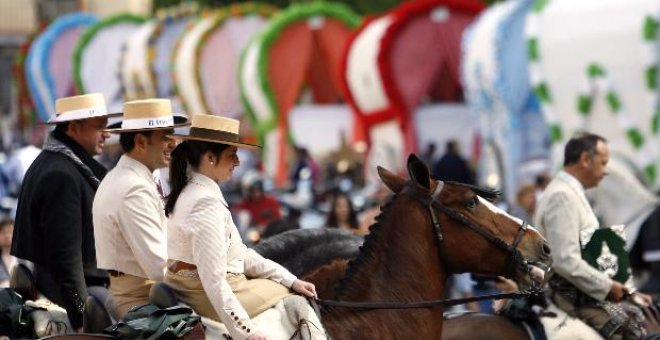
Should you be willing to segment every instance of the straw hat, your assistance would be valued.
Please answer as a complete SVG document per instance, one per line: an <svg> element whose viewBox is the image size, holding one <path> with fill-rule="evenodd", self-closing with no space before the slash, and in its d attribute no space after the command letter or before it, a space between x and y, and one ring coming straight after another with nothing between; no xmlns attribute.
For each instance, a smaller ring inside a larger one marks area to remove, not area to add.
<svg viewBox="0 0 660 340"><path fill-rule="evenodd" d="M135 100L124 103L123 110L123 118L121 122L110 125L106 131L116 133L144 131L166 129L189 125L187 116L173 113L170 99L163 99L157 98L153 99Z"/></svg>
<svg viewBox="0 0 660 340"><path fill-rule="evenodd" d="M205 114L197 114L192 116L192 124L187 134L177 133L170 135L172 137L185 140L193 140L226 144L250 149L259 148L260 146L252 144L246 143L240 137L239 132L240 122L235 119Z"/></svg>
<svg viewBox="0 0 660 340"><path fill-rule="evenodd" d="M45 123L49 125L72 121L99 117L114 116L119 115L119 113L108 113L104 97L102 93L93 93L89 94L67 97L60 98L56 100L56 115Z"/></svg>

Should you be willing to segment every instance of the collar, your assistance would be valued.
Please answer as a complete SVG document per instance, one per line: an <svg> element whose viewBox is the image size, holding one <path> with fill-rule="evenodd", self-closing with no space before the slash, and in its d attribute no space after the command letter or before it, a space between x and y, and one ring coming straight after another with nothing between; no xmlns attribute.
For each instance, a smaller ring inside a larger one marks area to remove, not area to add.
<svg viewBox="0 0 660 340"><path fill-rule="evenodd" d="M566 182L574 189L578 192L585 193L585 189L584 187L579 180L572 175L567 172L561 169L557 175L558 178Z"/></svg>
<svg viewBox="0 0 660 340"><path fill-rule="evenodd" d="M117 164L117 167L121 167L130 169L136 172L140 176L150 180L150 181L155 183L153 180L153 173L149 170L147 166L135 159L126 154L123 154Z"/></svg>
<svg viewBox="0 0 660 340"><path fill-rule="evenodd" d="M214 196L218 197L225 206L228 207L228 205L219 186L217 182L214 181L210 178L200 173L195 171L191 171L189 182L200 186L211 191L214 195Z"/></svg>
<svg viewBox="0 0 660 340"><path fill-rule="evenodd" d="M591 210L591 205L588 200L586 196L585 188L579 181L579 180L572 175L563 170L560 170L556 177L561 180L567 183L576 193L581 199L584 204Z"/></svg>
<svg viewBox="0 0 660 340"><path fill-rule="evenodd" d="M64 133L58 130L55 130L51 133L54 138L58 140L70 149L92 172L96 178L100 181L102 180L107 172L107 169L97 161L81 146L74 140L68 136Z"/></svg>

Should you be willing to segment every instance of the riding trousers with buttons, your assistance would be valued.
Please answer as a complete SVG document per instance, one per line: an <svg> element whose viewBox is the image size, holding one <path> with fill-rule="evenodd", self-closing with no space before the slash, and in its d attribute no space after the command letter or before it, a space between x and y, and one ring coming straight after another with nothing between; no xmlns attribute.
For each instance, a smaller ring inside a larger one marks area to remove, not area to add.
<svg viewBox="0 0 660 340"><path fill-rule="evenodd" d="M276 282L269 279L249 279L243 274L239 274L227 273L226 278L233 292L251 318L268 309L287 296L292 294L288 288ZM165 277L165 282L172 287L178 300L188 305L202 316L208 317L222 323L202 286L201 281L195 271L180 271L174 274L171 270L167 270Z"/></svg>

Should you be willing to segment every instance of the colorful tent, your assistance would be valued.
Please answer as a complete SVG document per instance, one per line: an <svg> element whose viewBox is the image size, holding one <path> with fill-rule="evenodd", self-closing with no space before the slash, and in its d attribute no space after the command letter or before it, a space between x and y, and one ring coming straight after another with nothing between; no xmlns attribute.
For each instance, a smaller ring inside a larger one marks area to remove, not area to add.
<svg viewBox="0 0 660 340"><path fill-rule="evenodd" d="M38 116L41 121L47 121L55 112L54 108L55 100L59 97L72 95L76 92L73 86L72 71L72 56L74 47L81 37L85 28L97 22L97 18L93 15L82 13L73 13L59 18L49 25L35 40L30 47L25 64L25 72L31 97L37 111Z"/></svg>
<svg viewBox="0 0 660 340"><path fill-rule="evenodd" d="M127 38L135 33L146 18L128 14L120 14L103 20L93 25L87 29L75 47L73 67L75 84L79 93L91 93L95 92L104 93L109 112L121 112L124 101L119 73L120 55Z"/></svg>
<svg viewBox="0 0 660 340"><path fill-rule="evenodd" d="M270 5L255 3L242 3L219 9L215 12L205 16L189 27L187 31L182 35L172 59L173 73L176 84L177 92L187 111L196 113L203 112L228 116L241 119L243 111L237 80L238 67L240 55L250 39L264 28L267 24L268 19L277 9Z"/></svg>
<svg viewBox="0 0 660 340"><path fill-rule="evenodd" d="M530 182L538 172L549 169L537 168L525 173L529 169L529 165L539 165L547 167L548 149L548 128L543 119L537 99L529 82L527 67L520 66L528 63L524 33L526 16L531 9L533 0L517 0L496 4L483 13L465 32L463 42L463 56L461 69L466 100L472 109L480 118L480 134L482 142L479 170L480 183L501 189L510 202L515 201L515 195L521 182Z"/></svg>
<svg viewBox="0 0 660 340"><path fill-rule="evenodd" d="M287 154L286 148L288 144L288 112L297 101L306 84L309 88L313 101L319 103L335 103L342 100L340 72L340 63L343 53L343 48L350 34L360 21L359 17L343 5L329 2L312 2L314 3L292 5L274 17L268 27L252 41L244 51L239 71L241 94L247 112L260 139L264 149L262 154L266 172L275 177L277 185L284 185L287 179Z"/></svg>
<svg viewBox="0 0 660 340"><path fill-rule="evenodd" d="M134 34L127 38L120 62L120 74L123 91L126 100L130 100L159 97L171 98L174 110L178 112L182 109L179 98L175 96L175 85L172 72L172 61L176 44L185 31L198 17L198 8L194 5L183 5L167 8L159 11L155 17L143 23Z"/></svg>
<svg viewBox="0 0 660 340"><path fill-rule="evenodd" d="M657 143L660 123L659 96L657 84L658 63L660 50L657 28L660 14L660 2L652 0L623 0L613 1L585 0L577 2L568 0L536 1L526 25L530 78L541 105L545 120L551 128L553 151L553 162L556 168L561 164L563 146L575 131L586 130L605 136L614 152L628 156L644 173L649 184L657 189L660 185L657 175L658 151Z"/></svg>
<svg viewBox="0 0 660 340"><path fill-rule="evenodd" d="M37 121L37 113L35 105L30 95L25 69L26 61L29 50L31 46L36 39L43 31L48 26L44 25L36 32L27 37L25 41L20 45L12 67L12 77L14 81L13 85L15 90L17 103L17 126L19 130L31 125Z"/></svg>
<svg viewBox="0 0 660 340"><path fill-rule="evenodd" d="M372 19L362 25L351 39L341 71L348 102L356 114L356 139L368 141L372 150L391 150L384 153L396 153L402 166L405 152L416 152L416 136L412 116L413 109L429 97L433 101L462 101L462 94L459 72L460 48L462 32L484 6L477 0L424 0L404 3L383 16ZM368 169L378 161L367 161ZM373 159L371 151L369 157Z"/></svg>

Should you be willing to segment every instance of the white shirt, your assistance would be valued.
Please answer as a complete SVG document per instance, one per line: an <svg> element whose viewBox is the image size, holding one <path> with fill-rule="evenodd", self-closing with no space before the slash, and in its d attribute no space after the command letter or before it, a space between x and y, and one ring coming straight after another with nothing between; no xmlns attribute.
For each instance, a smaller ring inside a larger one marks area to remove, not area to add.
<svg viewBox="0 0 660 340"><path fill-rule="evenodd" d="M163 281L167 258L167 220L164 213L164 205L150 171L145 165L127 155L123 155L114 169L109 172L100 184L95 196L92 209L95 239L97 264L99 268L116 270L128 274L156 281Z"/></svg>
<svg viewBox="0 0 660 340"><path fill-rule="evenodd" d="M214 308L234 339L245 339L250 335L237 324L244 325L254 333L256 328L232 291L226 279L226 273L244 273L250 278L267 278L291 288L296 277L280 265L263 257L245 246L233 221L226 202L218 185L212 179L196 172L192 172L188 183L178 198L168 224L168 250L170 259L176 260L196 265L202 285ZM238 316L238 320L231 316Z"/></svg>

